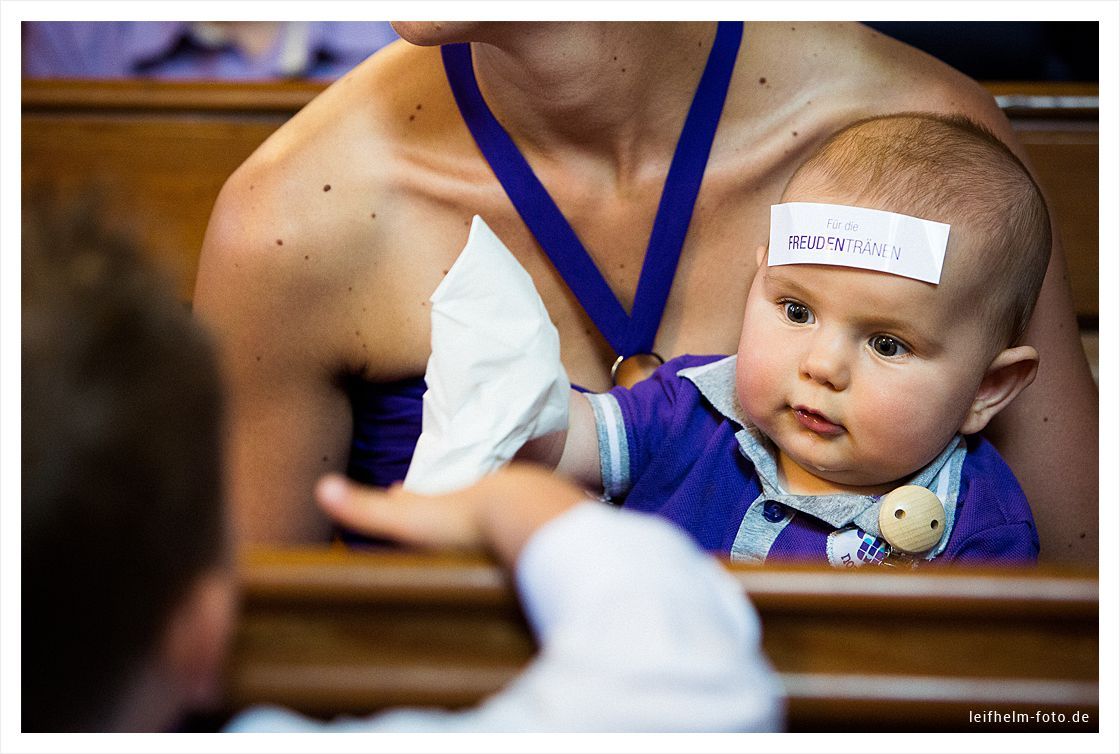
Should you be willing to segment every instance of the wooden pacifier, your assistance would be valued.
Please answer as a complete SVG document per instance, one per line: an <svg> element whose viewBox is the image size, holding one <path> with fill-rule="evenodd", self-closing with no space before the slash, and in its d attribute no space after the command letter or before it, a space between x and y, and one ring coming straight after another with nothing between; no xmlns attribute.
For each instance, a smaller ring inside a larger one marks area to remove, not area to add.
<svg viewBox="0 0 1120 754"><path fill-rule="evenodd" d="M908 485L897 488L881 498L878 522L881 536L893 549L910 554L922 553L930 549L940 541L944 530L945 509L935 494L926 488L914 485Z"/></svg>

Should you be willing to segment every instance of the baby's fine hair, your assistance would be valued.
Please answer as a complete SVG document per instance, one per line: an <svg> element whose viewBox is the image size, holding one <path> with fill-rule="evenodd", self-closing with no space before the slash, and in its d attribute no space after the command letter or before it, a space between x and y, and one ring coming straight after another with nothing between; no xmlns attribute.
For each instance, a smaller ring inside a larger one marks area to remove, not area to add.
<svg viewBox="0 0 1120 754"><path fill-rule="evenodd" d="M832 134L795 172L785 190L839 192L860 205L951 224L946 266L959 270L966 261L973 276L969 290L979 314L1001 339L1001 348L1018 340L1027 326L1047 268L1052 241L1048 210L1039 188L1021 161L988 129L962 116L909 112L861 119Z"/></svg>

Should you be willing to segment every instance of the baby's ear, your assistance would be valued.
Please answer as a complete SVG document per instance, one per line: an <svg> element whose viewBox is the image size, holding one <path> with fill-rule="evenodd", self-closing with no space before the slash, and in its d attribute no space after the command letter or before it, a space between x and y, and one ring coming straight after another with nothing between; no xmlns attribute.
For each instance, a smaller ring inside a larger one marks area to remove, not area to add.
<svg viewBox="0 0 1120 754"><path fill-rule="evenodd" d="M975 398L959 431L963 434L972 434L983 430L990 420L1011 402L1024 389L1033 382L1037 371L1039 358L1036 350L1030 346L1019 346L1003 350L997 355L988 368L978 389Z"/></svg>

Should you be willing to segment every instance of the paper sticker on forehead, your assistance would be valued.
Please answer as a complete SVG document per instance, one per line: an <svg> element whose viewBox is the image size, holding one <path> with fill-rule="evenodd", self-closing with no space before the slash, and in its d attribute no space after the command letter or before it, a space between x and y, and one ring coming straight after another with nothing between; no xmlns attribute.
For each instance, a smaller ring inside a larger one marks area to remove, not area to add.
<svg viewBox="0 0 1120 754"><path fill-rule="evenodd" d="M898 275L934 284L939 284L950 229L950 225L886 211L822 203L791 202L772 205L768 265L815 264L837 265Z"/></svg>

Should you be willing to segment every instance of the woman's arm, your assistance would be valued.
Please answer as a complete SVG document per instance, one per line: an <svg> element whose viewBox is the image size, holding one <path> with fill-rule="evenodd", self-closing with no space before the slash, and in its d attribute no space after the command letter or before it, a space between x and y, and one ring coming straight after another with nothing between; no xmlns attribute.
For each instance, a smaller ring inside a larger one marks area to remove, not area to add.
<svg viewBox="0 0 1120 754"><path fill-rule="evenodd" d="M324 472L344 470L349 449L351 418L347 397L331 374L336 358L331 340L334 315L313 292L307 273L299 268L295 251L285 252L283 241L294 247L294 238L280 229L267 236L263 228L272 209L248 201L248 185L235 173L218 200L204 242L194 300L194 312L217 336L223 373L228 388L227 425L228 486L236 534L241 542L273 544L328 541L331 524L312 502L314 481Z"/></svg>
<svg viewBox="0 0 1120 754"><path fill-rule="evenodd" d="M1072 304L1061 243L1056 234L1054 249L1039 300L1023 341L1036 347L1041 357L1035 382L993 420L985 433L1013 469L1030 502L1041 542L1040 560L1044 562L1070 562L1097 564L1098 552L1099 467L1098 462L1098 392L1085 357Z"/></svg>

